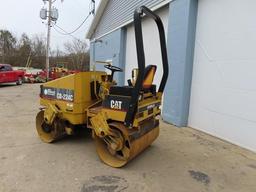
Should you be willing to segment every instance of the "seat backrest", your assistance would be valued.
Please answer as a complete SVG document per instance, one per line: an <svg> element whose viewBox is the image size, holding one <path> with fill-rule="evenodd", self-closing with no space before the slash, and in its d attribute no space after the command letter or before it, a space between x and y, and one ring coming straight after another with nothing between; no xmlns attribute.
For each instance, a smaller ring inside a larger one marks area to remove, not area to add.
<svg viewBox="0 0 256 192"><path fill-rule="evenodd" d="M157 66L155 65L148 65L145 69L145 73L143 82L143 86L144 90L146 88L150 88L152 85L154 79L155 73L157 69Z"/></svg>

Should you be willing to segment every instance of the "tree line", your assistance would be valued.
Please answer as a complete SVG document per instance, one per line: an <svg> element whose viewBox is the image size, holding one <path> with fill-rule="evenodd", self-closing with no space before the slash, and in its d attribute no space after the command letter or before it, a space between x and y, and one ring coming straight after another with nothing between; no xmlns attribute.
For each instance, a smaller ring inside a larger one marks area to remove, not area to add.
<svg viewBox="0 0 256 192"><path fill-rule="evenodd" d="M37 34L30 37L25 33L22 34L20 38L16 37L14 34L7 30L0 30L0 63L6 63L10 64L14 66L24 67L30 64L30 67L45 69L46 51L45 36ZM50 66L53 67L58 64L62 64L69 69L74 70L89 70L89 46L85 40L74 39L74 40L64 43L65 52L58 49L50 51Z"/></svg>

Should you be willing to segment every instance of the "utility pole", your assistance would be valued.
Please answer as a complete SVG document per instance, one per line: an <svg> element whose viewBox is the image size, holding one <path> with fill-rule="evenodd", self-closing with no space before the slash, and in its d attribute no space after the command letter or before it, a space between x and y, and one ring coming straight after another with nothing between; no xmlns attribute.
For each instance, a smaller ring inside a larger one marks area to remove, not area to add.
<svg viewBox="0 0 256 192"><path fill-rule="evenodd" d="M40 18L44 20L47 20L47 33L46 50L46 67L45 65L46 70L47 80L49 79L49 72L50 72L49 68L50 68L49 64L50 46L50 42L51 32L52 22L56 22L58 18L58 10L52 6L53 4L56 0L47 0L43 0L44 4L46 4L46 1L48 1L48 9L44 8L41 9L40 14ZM63 0L62 1L63 3Z"/></svg>
<svg viewBox="0 0 256 192"><path fill-rule="evenodd" d="M95 0L91 0L92 4L92 8L91 12L94 17L95 15Z"/></svg>
<svg viewBox="0 0 256 192"><path fill-rule="evenodd" d="M47 26L48 24L47 37L46 52L46 71L47 75L46 77L48 81L49 77L49 62L50 46L50 40L51 30L51 26L52 16L51 18L52 12L52 0L47 0L49 1L48 6L49 4L48 11L49 11L48 14L48 22Z"/></svg>

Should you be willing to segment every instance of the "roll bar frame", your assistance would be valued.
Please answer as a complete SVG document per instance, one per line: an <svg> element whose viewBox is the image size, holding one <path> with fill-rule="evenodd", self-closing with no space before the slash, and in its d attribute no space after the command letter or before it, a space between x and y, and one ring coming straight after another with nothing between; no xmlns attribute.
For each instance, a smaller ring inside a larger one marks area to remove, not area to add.
<svg viewBox="0 0 256 192"><path fill-rule="evenodd" d="M168 78L169 70L168 59L167 54L166 41L163 23L162 22L159 16L157 15L152 11L146 7L145 6L141 6L135 10L134 15L135 38L136 42L137 57L138 67L139 70L137 79L132 94L128 110L125 119L125 123L124 121L125 126L132 127L133 123L137 110L138 101L140 92L142 90L143 82L145 71L145 57L143 39L142 27L141 22L144 15L144 14L148 17L152 18L155 21L158 28L159 36L160 40L161 54L162 58L163 72L162 78L158 91L159 92L163 93Z"/></svg>

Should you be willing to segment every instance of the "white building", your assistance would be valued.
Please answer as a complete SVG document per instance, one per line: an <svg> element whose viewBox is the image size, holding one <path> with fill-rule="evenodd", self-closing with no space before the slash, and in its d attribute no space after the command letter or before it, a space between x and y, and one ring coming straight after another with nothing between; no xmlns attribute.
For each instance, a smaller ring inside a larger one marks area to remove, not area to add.
<svg viewBox="0 0 256 192"><path fill-rule="evenodd" d="M87 38L101 40L91 44L91 55L92 61L103 60L112 60L114 65L121 67L125 72L117 76L119 84L124 84L130 77L132 68L137 66L136 48L134 36L133 15L134 8L144 5L155 11L161 18L164 24L167 39L170 73L164 98L163 113L163 119L167 122L180 126L187 126L198 129L256 152L256 32L256 1L252 0L147 0L140 1L132 0L102 0L99 6L95 17L87 34ZM161 61L159 41L154 21L144 18L143 26L146 60L146 64L156 64L158 68L155 83L159 84L161 71Z"/></svg>

